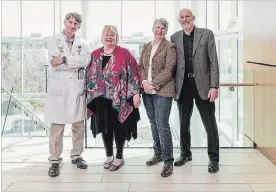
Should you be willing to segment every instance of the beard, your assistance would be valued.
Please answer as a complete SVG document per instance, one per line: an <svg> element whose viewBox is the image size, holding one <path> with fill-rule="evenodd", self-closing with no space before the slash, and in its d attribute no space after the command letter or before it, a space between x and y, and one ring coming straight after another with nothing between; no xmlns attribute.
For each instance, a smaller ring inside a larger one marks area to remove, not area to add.
<svg viewBox="0 0 276 192"><path fill-rule="evenodd" d="M183 24L183 29L188 31L192 29L193 28L193 24L191 23L187 24Z"/></svg>

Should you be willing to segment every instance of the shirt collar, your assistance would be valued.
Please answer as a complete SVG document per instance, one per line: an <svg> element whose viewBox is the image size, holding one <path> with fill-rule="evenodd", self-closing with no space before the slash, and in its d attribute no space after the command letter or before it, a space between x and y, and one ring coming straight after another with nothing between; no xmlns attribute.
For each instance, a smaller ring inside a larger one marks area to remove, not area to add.
<svg viewBox="0 0 276 192"><path fill-rule="evenodd" d="M160 41L155 44L154 43L154 39L151 43L152 47L154 45L159 45L164 39Z"/></svg>
<svg viewBox="0 0 276 192"><path fill-rule="evenodd" d="M63 29L62 33L66 41L66 42L70 43L68 42L72 43L73 42L75 38L75 33L71 39L68 38L68 37L65 33Z"/></svg>
<svg viewBox="0 0 276 192"><path fill-rule="evenodd" d="M194 26L190 34L190 36L194 33L195 27L196 26ZM187 34L186 34L184 30L183 29L183 34L186 35L189 35Z"/></svg>

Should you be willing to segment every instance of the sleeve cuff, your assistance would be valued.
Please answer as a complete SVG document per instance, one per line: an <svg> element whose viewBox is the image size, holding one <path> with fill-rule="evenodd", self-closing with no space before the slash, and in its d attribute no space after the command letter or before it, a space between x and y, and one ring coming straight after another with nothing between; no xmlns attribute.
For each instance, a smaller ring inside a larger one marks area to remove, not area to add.
<svg viewBox="0 0 276 192"><path fill-rule="evenodd" d="M142 86L146 81L148 80L142 80Z"/></svg>

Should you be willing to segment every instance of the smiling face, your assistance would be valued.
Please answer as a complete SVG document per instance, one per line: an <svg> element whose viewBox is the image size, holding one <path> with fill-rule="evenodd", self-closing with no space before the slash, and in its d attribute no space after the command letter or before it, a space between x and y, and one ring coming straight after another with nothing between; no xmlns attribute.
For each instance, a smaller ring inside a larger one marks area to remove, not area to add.
<svg viewBox="0 0 276 192"><path fill-rule="evenodd" d="M193 28L194 24L195 17L193 16L192 12L188 9L182 9L179 14L179 21L184 31L191 30Z"/></svg>
<svg viewBox="0 0 276 192"><path fill-rule="evenodd" d="M66 19L64 23L65 27L65 33L69 36L73 36L76 32L79 29L80 25L76 20L75 17L70 17L67 21Z"/></svg>
<svg viewBox="0 0 276 192"><path fill-rule="evenodd" d="M154 28L153 30L154 36L155 39L158 40L163 40L165 36L166 32L166 31L165 27L161 24L159 24L157 23Z"/></svg>
<svg viewBox="0 0 276 192"><path fill-rule="evenodd" d="M104 45L105 46L112 47L116 45L119 39L118 40L118 35L117 30L115 26L105 26L104 30L103 28L102 37L102 41Z"/></svg>
<svg viewBox="0 0 276 192"><path fill-rule="evenodd" d="M112 30L106 30L108 31L104 31L103 37L103 41L104 45L111 47L116 45L116 34L111 31Z"/></svg>

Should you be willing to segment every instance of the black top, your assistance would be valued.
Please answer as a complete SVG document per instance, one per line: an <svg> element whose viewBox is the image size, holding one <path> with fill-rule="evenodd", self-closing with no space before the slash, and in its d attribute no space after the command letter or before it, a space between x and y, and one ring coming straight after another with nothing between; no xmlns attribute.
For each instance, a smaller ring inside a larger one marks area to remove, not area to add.
<svg viewBox="0 0 276 192"><path fill-rule="evenodd" d="M183 32L183 43L185 59L185 74L187 75L189 73L193 73L193 59L192 61L193 55L193 49L194 33L194 28L191 33L189 34L191 35L188 35Z"/></svg>
<svg viewBox="0 0 276 192"><path fill-rule="evenodd" d="M105 67L111 57L112 56L103 56L102 65L102 69Z"/></svg>

